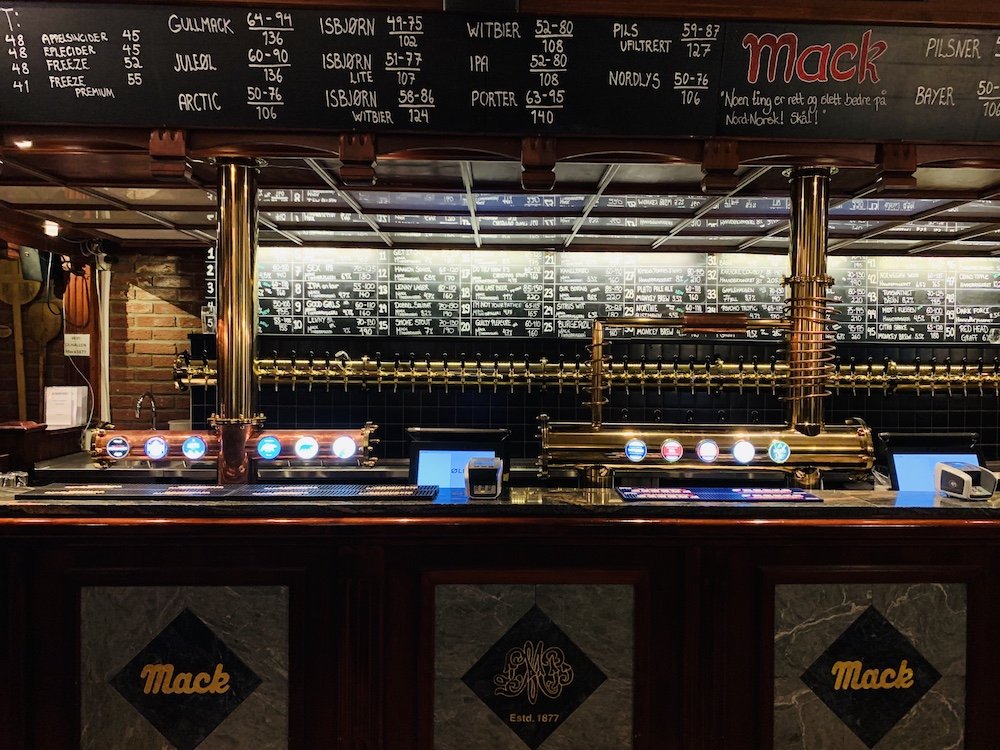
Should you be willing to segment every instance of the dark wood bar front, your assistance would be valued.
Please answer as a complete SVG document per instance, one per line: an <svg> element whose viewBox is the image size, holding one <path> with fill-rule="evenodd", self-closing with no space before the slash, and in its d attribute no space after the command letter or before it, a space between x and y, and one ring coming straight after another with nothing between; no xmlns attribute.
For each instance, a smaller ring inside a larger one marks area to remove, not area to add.
<svg viewBox="0 0 1000 750"><path fill-rule="evenodd" d="M908 507L891 493L828 493L822 505L623 505L613 493L515 491L511 502L463 504L218 503L195 499L5 501L0 509L1 560L4 748L166 747L158 730L178 746L261 748L650 748L993 748L1000 723L994 707L1000 654L995 636L1000 515L995 505L937 501L930 507ZM148 672L129 691L129 669L172 649L177 672L156 684ZM226 674L229 703L201 711L189 703L214 700L212 675ZM169 713L181 699L188 702L184 722ZM514 651L526 658L527 672L519 677ZM533 647L550 657L531 659Z"/></svg>

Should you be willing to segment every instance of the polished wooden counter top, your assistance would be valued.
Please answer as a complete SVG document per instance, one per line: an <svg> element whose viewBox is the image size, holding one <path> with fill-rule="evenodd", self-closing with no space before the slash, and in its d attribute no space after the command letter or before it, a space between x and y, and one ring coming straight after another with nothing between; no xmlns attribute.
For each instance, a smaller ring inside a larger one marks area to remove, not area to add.
<svg viewBox="0 0 1000 750"><path fill-rule="evenodd" d="M51 485L39 488L0 489L0 524L37 523L45 520L90 523L97 519L185 519L192 522L211 523L216 520L281 521L291 524L405 520L412 522L500 521L506 519L558 519L599 522L658 521L662 522L755 523L784 520L815 523L984 521L1000 523L1000 495L989 501L960 501L929 493L900 493L883 490L837 490L816 492L823 502L764 502L658 501L624 502L615 490L512 488L499 500L469 500L462 492L442 490L435 500L363 500L310 496L310 485L275 485L274 493L261 497L211 497L208 485L107 485ZM317 496L323 486L316 484Z"/></svg>

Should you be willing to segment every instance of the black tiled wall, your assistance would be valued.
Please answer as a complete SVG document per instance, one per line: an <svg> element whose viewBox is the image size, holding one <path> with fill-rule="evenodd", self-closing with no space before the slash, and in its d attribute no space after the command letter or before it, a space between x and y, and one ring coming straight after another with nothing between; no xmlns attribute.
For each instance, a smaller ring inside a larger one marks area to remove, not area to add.
<svg viewBox="0 0 1000 750"><path fill-rule="evenodd" d="M512 390L484 383L481 391L470 381L464 392L457 388L429 387L421 382L365 390L355 385L346 390L335 382L325 385L262 386L258 399L269 426L276 428L356 427L369 420L379 425L376 454L384 458L407 456L406 427L417 426L509 427L511 457L527 458L538 456L537 416L545 412L552 420L585 421L591 417L584 390L533 387L530 394L522 385ZM1000 400L991 392L916 394L859 391L830 396L825 417L831 425L859 416L876 431L969 431L979 433L986 459L1000 459ZM319 358L344 350L353 358L380 356L386 361L447 357L451 361L501 358L559 361L561 355L570 368L579 356L584 363L589 357L586 341L522 339L360 338L260 337L260 357L296 355L307 361L310 350ZM617 387L604 411L605 421L730 424L780 424L784 418L783 402L768 389L716 393L630 388ZM704 362L708 357L735 361L742 355L748 363L755 355L761 363L783 359L780 344L721 341L635 339L615 342L610 351L617 362L626 354L632 362L662 358L667 363ZM1000 351L995 347L969 347L853 345L838 347L836 353L845 364L854 356L859 368L887 357L899 363L911 363L918 355L926 365L935 356L940 369L949 356L954 366L983 357L990 367ZM192 389L192 420L202 427L215 407L214 389ZM197 335L191 341L194 358L214 358L214 338Z"/></svg>

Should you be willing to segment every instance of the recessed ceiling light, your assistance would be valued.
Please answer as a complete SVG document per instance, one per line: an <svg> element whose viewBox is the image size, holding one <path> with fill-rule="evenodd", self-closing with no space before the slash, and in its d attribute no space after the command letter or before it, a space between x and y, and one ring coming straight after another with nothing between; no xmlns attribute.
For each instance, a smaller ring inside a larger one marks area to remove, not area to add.
<svg viewBox="0 0 1000 750"><path fill-rule="evenodd" d="M53 221L46 220L43 225L43 230L46 236L53 237L57 237L59 234L60 228L59 224Z"/></svg>
<svg viewBox="0 0 1000 750"><path fill-rule="evenodd" d="M15 146L19 149L24 150L32 148L34 144L32 140L28 139L18 139L13 142Z"/></svg>

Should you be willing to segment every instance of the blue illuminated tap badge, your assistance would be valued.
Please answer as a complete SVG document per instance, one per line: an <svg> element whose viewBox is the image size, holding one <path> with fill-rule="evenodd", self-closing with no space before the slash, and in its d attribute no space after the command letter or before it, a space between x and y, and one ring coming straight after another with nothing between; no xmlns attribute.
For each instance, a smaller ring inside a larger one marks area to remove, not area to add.
<svg viewBox="0 0 1000 750"><path fill-rule="evenodd" d="M190 460L198 460L204 457L207 452L207 443L201 436L189 436L182 444L182 452L185 457Z"/></svg>
<svg viewBox="0 0 1000 750"><path fill-rule="evenodd" d="M644 441L637 439L630 439L625 446L625 455L630 461L638 463L642 461L647 456L647 447Z"/></svg>
<svg viewBox="0 0 1000 750"><path fill-rule="evenodd" d="M130 443L123 437L119 436L110 439L106 446L106 451L109 456L116 459L120 459L126 457L130 451Z"/></svg>
<svg viewBox="0 0 1000 750"><path fill-rule="evenodd" d="M319 454L319 444L315 437L311 436L303 436L295 443L294 451L299 458L307 460L314 458Z"/></svg>
<svg viewBox="0 0 1000 750"><path fill-rule="evenodd" d="M144 451L147 457L152 460L159 460L165 458L169 451L169 446L166 440L160 436L153 436L146 440L144 446Z"/></svg>
<svg viewBox="0 0 1000 750"><path fill-rule="evenodd" d="M773 440L768 449L768 456L775 464L783 464L790 458L791 450L788 444L779 440Z"/></svg>
<svg viewBox="0 0 1000 750"><path fill-rule="evenodd" d="M349 436L339 436L333 443L332 447L333 453L336 458L345 460L353 458L357 451L357 445L353 438Z"/></svg>
<svg viewBox="0 0 1000 750"><path fill-rule="evenodd" d="M274 460L281 452L281 444L279 439L272 435L261 437L257 444L257 452L260 458L267 460Z"/></svg>

